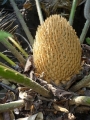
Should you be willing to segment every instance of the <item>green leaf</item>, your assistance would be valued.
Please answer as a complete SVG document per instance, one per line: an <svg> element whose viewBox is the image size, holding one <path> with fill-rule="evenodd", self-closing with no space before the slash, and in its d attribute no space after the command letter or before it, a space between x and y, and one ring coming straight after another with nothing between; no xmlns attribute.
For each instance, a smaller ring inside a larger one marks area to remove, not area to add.
<svg viewBox="0 0 90 120"><path fill-rule="evenodd" d="M88 43L90 46L90 38L88 38L90 37L86 38L87 45Z"/></svg>
<svg viewBox="0 0 90 120"><path fill-rule="evenodd" d="M0 31L0 41L5 39L9 37L13 37L14 36L9 33L4 31Z"/></svg>

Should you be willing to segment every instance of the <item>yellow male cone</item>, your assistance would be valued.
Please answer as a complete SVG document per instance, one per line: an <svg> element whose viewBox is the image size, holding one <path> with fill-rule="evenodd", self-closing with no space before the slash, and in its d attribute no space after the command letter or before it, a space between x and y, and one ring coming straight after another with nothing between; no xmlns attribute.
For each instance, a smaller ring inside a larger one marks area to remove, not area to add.
<svg viewBox="0 0 90 120"><path fill-rule="evenodd" d="M48 82L52 81L59 86L60 82L68 80L68 78L72 77L75 74L80 70L81 66L80 64L81 60L81 48L80 43L75 31L69 24L66 19L58 15L53 15L51 16L45 20L45 21L42 25L38 27L38 29L36 33L36 39L33 46L33 54L34 62L36 69L36 73L41 74L43 71L44 73L44 79Z"/></svg>

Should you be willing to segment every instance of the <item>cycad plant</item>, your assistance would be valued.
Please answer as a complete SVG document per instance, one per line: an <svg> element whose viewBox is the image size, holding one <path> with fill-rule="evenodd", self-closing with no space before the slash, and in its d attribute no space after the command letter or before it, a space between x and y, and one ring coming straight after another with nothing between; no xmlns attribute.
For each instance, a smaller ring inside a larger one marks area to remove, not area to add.
<svg viewBox="0 0 90 120"><path fill-rule="evenodd" d="M52 85L47 83L46 81L42 81L41 78L43 78L43 73L39 78L35 76L36 79L33 80L31 78L30 79L26 73L24 76L24 70L27 60L29 64L28 66L31 67L33 64L33 59L30 63L29 55L30 56L15 39L14 36L13 32L9 31L9 33L7 32L9 28L8 24L5 19L5 21L1 24L0 29L0 43L4 45L14 56L17 60L15 61L5 54L3 53L5 52L0 52L0 57L6 61L10 66L7 65L2 62L0 62L0 79L5 79L5 80L13 82L26 87L33 91L37 94L38 92L39 96L38 98L44 100L49 100L50 104L52 104L56 111L64 112L65 114L68 113L68 116L71 111L67 110L63 107L62 106L58 106L58 104L61 105L61 104L64 105L63 103L68 100L69 105L75 105L73 104L80 105L85 105L90 106L90 97L83 96L79 96L79 94L73 93L75 90L75 92L79 89L84 87L85 84L87 87L87 82L89 82L90 76L90 75L89 75L85 77L74 86L69 89L73 92L69 92L62 89L61 89L63 85L58 87L53 84ZM28 29L24 21L20 12L16 6L14 2L14 0L10 0L18 18L26 34L29 41L29 42L27 40L27 42L31 49L32 49L33 45L33 38L28 30ZM15 102L10 104L10 103L4 105L0 106L0 111L2 112L1 110L2 106L4 107L3 111L8 109L8 111L10 106L10 109L14 109L16 105L16 107L18 107L23 106L25 102L23 101L18 102L20 103ZM66 84L68 85L62 88L64 88L67 90L69 87L74 82L70 81ZM37 8L37 10L39 10L38 14L40 19L41 19L40 15L43 13L39 11L42 10ZM37 79L40 82L39 80L41 80L42 86L35 81ZM69 19L74 19L74 17L75 12L73 12L73 13L73 17L71 13L71 18ZM31 70L27 67L27 68L26 72L27 71ZM76 9L76 4L75 4L74 8ZM68 97L68 98L64 96L65 95L69 96ZM42 25L44 21L42 21L41 24ZM19 71L20 68L23 71ZM44 96L44 97L41 97L40 95ZM55 49L57 49L57 44L56 47ZM29 100L32 100L30 97ZM40 2L38 0L36 1ZM7 27L4 26L7 25ZM6 27L5 28L5 29L2 28ZM30 43L32 44L30 45L29 43ZM32 73L34 73L33 70ZM51 99L48 98L53 98ZM72 1L74 2L74 0ZM75 11L74 9L73 11ZM29 36L28 34L29 32ZM30 35L30 39L29 37ZM65 55L64 57L66 57ZM45 96L46 98L44 98ZM13 104L13 108L12 106ZM43 32L44 34L44 31ZM10 34L11 33L13 34ZM61 46L62 48L62 45ZM34 68L33 69L34 71Z"/></svg>

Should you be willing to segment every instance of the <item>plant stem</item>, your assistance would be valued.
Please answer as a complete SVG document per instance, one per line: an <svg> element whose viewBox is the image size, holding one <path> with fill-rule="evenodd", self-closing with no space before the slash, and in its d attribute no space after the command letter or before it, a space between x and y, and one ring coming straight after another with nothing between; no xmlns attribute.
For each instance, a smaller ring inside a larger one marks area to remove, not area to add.
<svg viewBox="0 0 90 120"><path fill-rule="evenodd" d="M90 106L90 97L86 96L75 96L77 97L73 97L70 101L69 103L71 104L80 105L85 105Z"/></svg>
<svg viewBox="0 0 90 120"><path fill-rule="evenodd" d="M10 69L14 69L12 68L1 62L0 61L0 65L4 66Z"/></svg>
<svg viewBox="0 0 90 120"><path fill-rule="evenodd" d="M70 15L69 20L70 25L72 26L73 24L75 13L78 0L73 0L71 11Z"/></svg>
<svg viewBox="0 0 90 120"><path fill-rule="evenodd" d="M90 20L86 20L86 22L83 29L81 34L80 37L80 43L82 44L83 43L88 30L90 25Z"/></svg>
<svg viewBox="0 0 90 120"><path fill-rule="evenodd" d="M36 1L36 5L39 18L40 22L41 25L44 21L41 9L39 0L34 0Z"/></svg>
<svg viewBox="0 0 90 120"><path fill-rule="evenodd" d="M49 91L34 81L23 75L18 72L15 71L5 67L1 65L0 66L0 78L6 79L6 80L17 83L30 88L34 91L42 95L43 96L47 97L51 97L51 95Z"/></svg>
<svg viewBox="0 0 90 120"><path fill-rule="evenodd" d="M80 43L82 44L84 42L85 38L86 35L90 25L90 0L86 0L86 2L84 8L84 17L87 19L81 34L80 37Z"/></svg>
<svg viewBox="0 0 90 120"><path fill-rule="evenodd" d="M7 56L0 52L0 57L1 57L7 61L11 66L15 67L16 65L12 60L7 57Z"/></svg>
<svg viewBox="0 0 90 120"><path fill-rule="evenodd" d="M71 88L70 90L74 92L82 88L83 87L85 87L90 81L90 73L89 75L84 77L82 80L72 87Z"/></svg>
<svg viewBox="0 0 90 120"><path fill-rule="evenodd" d="M14 46L13 47L11 43L8 43L10 42L6 39L2 39L4 40L0 40L1 43L12 52L12 53L18 60L23 67L25 66L25 60L21 54L16 50Z"/></svg>
<svg viewBox="0 0 90 120"><path fill-rule="evenodd" d="M18 44L13 38L9 37L7 38L15 45L26 58L28 58L28 54L23 50L25 49L22 49L21 45Z"/></svg>
<svg viewBox="0 0 90 120"><path fill-rule="evenodd" d="M24 30L29 41L32 47L34 41L32 36L23 18L17 6L16 5L14 0L8 0L10 1L15 12L17 17L21 24L23 29Z"/></svg>
<svg viewBox="0 0 90 120"><path fill-rule="evenodd" d="M16 108L23 107L25 104L24 100L20 100L16 101L3 104L0 104L0 113L7 111L8 111L12 110Z"/></svg>

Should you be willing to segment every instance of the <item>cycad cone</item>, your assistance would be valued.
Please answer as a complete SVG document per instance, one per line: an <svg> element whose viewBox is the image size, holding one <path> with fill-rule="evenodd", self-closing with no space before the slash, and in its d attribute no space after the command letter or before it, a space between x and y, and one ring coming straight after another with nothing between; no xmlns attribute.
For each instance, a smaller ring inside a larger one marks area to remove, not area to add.
<svg viewBox="0 0 90 120"><path fill-rule="evenodd" d="M81 67L80 65L81 59L81 48L80 43L75 31L74 30L69 24L66 19L58 15L53 15L51 16L45 20L45 21L42 25L38 27L38 29L36 33L36 39L34 43L33 50L33 54L34 62L36 69L36 73L41 74L43 71L44 73L44 78L47 82L54 81L58 86L60 82L63 81L69 80L70 76L71 77L79 71Z"/></svg>

